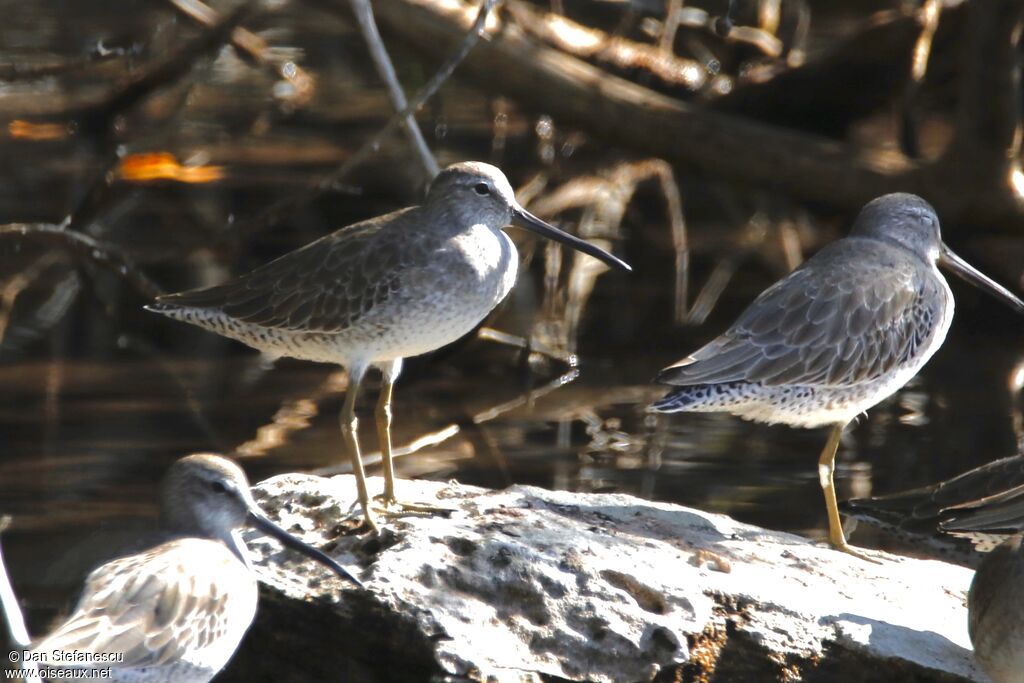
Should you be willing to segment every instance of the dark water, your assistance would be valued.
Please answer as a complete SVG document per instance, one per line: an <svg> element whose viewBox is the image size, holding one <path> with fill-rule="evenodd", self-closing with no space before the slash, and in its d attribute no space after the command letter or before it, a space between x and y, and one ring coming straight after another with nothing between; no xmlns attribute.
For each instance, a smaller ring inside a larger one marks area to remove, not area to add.
<svg viewBox="0 0 1024 683"><path fill-rule="evenodd" d="M334 367L284 360L271 367L243 346L141 311L144 299L111 276L56 253L19 297L0 348L0 508L16 519L3 541L14 582L36 633L72 598L80 570L154 515L156 483L170 462L188 452L217 451L238 456L254 481L284 471L332 468L346 462L337 425L345 381ZM785 271L773 241L744 260L707 321L698 327L673 324L673 255L662 200L651 183L642 186L624 217L616 250L635 266L636 273L599 276L577 332L578 370L474 337L408 364L395 393L394 442L400 447L433 434L437 443L399 460L400 476L447 479L493 487L522 483L580 491L616 491L723 512L756 524L822 538L826 521L814 464L826 433L756 425L720 415L649 416L643 408L661 392L648 382L657 371L722 331L748 301ZM344 19L319 7L300 11L286 4L284 11L256 19L253 27L273 27L279 45L302 45L302 64L317 71L322 90L307 111L283 116L263 100L273 78L224 57L196 75L183 110L129 122L131 152L173 149L181 159L205 149L229 175L211 186L114 184L90 233L126 247L144 271L169 290L225 279L343 224L401 206L417 198L417 175L401 144L392 144L345 187L290 215L282 225L247 236L231 227L346 157L387 115L386 101ZM998 304L956 283L958 311L949 340L918 378L847 431L836 477L841 497L896 491L941 479L1017 451L1007 377L1024 356L1024 323ZM500 164L518 184L543 171L559 181L608 168L631 157L558 125L552 134L538 118L455 82L420 117L442 161L478 157ZM3 139L0 222L63 219L110 161L96 141L74 138L48 142ZM718 184L678 171L693 249L692 288L700 288L721 258L747 248L745 222L767 204L767 231L798 209L785 200ZM110 34L111 16L45 2L0 30L0 46L10 59L72 56L100 38L131 46L131 36L166 31L188 35L189 28L152 12ZM562 322L558 305L545 305L542 258L533 258L514 293L485 326L541 341ZM45 247L0 245L0 276L5 281L47 256ZM813 216L801 240L808 253L845 230L849 216ZM1021 273L984 250L953 241L964 255L1014 287ZM421 83L431 68L397 46L395 56L407 84ZM23 83L0 90L4 116L11 114L13 97L33 90ZM368 417L376 395L373 377L358 409ZM76 93L95 84L56 81L46 86ZM363 450L376 451L371 421L364 418Z"/></svg>

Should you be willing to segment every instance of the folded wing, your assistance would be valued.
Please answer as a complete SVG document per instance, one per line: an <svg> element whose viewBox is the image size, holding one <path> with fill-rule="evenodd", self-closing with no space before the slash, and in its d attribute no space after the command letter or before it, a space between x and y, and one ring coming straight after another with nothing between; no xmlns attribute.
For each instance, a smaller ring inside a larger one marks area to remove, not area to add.
<svg viewBox="0 0 1024 683"><path fill-rule="evenodd" d="M741 381L771 385L791 384L815 386L848 387L873 380L892 371L918 353L937 327L945 300L933 291L939 284L931 273L906 259L846 259L844 240L831 246L761 294L726 332L680 362L663 370L656 379L660 382L680 386Z"/></svg>
<svg viewBox="0 0 1024 683"><path fill-rule="evenodd" d="M354 325L359 319L391 297L397 289L404 252L394 244L406 224L415 222L401 219L414 208L392 214L349 226L222 285L159 297L154 307L157 311L164 307L209 309L219 311L241 322L286 331L336 333Z"/></svg>

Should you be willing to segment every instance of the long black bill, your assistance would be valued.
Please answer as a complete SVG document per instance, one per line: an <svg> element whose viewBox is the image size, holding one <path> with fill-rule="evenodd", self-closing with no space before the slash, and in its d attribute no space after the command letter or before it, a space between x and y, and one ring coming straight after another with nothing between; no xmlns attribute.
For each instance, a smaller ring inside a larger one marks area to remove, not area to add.
<svg viewBox="0 0 1024 683"><path fill-rule="evenodd" d="M296 538L270 520L261 513L250 508L248 520L250 524L276 539L283 545L309 557L329 568L341 577L361 588L365 587L362 583L335 560L319 550Z"/></svg>
<svg viewBox="0 0 1024 683"><path fill-rule="evenodd" d="M513 212L513 224L531 231L544 237L566 245L576 250L600 260L610 266L627 271L632 271L631 266L615 256L592 244L567 233L545 222L521 207L514 207Z"/></svg>
<svg viewBox="0 0 1024 683"><path fill-rule="evenodd" d="M940 253L939 263L973 285L981 289L987 290L997 297L1003 300L1020 313L1024 313L1024 303L1017 296L976 269L953 252L946 245L942 243Z"/></svg>

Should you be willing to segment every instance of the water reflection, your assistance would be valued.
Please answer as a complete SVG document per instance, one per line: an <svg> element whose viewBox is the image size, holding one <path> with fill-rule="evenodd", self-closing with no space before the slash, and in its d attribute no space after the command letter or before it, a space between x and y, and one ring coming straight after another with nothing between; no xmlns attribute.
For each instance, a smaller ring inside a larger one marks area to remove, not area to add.
<svg viewBox="0 0 1024 683"><path fill-rule="evenodd" d="M521 483L583 491L616 491L723 512L759 525L823 537L824 523L814 462L825 432L754 425L726 415L651 416L643 408L663 390L648 383L658 368L697 346L733 315L750 292L730 287L708 325L698 329L655 327L650 319L634 319L632 328L604 334L623 297L650 302L651 318L671 316L671 295L641 276L624 292L598 281L581 328L579 371L511 345L470 337L434 356L412 360L395 399L394 441L400 449L411 444L422 448L397 460L399 476L447 479L493 487ZM0 462L0 497L18 522L5 540L15 584L27 601L31 630L38 633L68 599L87 567L108 555L112 546L153 521L155 484L170 463L183 453L213 449L238 456L254 480L286 470L346 469L335 421L345 389L344 375L330 366L284 360L272 367L239 345L182 330L173 355L129 343L107 358L27 359L0 365L0 428L6 436L4 458ZM998 322L1001 311L967 295L945 346L917 379L850 430L840 451L837 479L841 498L890 492L939 480L1016 450L1007 378L1017 359L1016 337ZM532 316L513 303L487 324L498 330L527 333ZM366 452L377 450L371 420L363 420ZM373 411L374 385L357 408L366 417ZM620 337L642 339L642 346L623 348Z"/></svg>

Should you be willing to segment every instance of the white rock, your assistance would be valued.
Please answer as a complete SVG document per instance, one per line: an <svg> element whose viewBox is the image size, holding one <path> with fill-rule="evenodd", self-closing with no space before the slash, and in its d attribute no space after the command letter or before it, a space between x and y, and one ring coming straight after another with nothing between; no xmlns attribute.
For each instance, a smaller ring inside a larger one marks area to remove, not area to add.
<svg viewBox="0 0 1024 683"><path fill-rule="evenodd" d="M965 597L972 571L953 565L873 553L882 563L874 565L801 538L742 524L727 517L624 495L579 494L519 486L500 491L426 481L398 481L400 499L452 508L451 516L388 516L382 538L337 535L338 521L348 509L355 483L349 475L330 479L294 474L267 480L254 489L258 502L287 528L360 572L370 594L340 589L344 586L257 537L249 539L259 558L261 577L293 601L330 593L338 628L348 633L345 643L333 643L324 651L359 660L362 644L349 642L361 624L374 624L365 652L392 652L394 658L429 659L437 674L491 681L540 681L543 674L573 681L628 682L650 680L662 670L680 666L686 681L712 676L729 681L799 680L813 671L816 680L900 680L985 681L970 652ZM285 603L264 599L261 610L275 610ZM312 632L325 633L322 622Z"/></svg>

